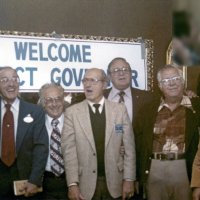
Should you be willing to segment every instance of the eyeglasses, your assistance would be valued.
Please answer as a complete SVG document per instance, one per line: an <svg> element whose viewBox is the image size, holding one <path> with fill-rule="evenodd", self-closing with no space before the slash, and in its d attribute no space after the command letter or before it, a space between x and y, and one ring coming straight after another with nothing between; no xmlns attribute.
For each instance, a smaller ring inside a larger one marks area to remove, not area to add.
<svg viewBox="0 0 200 200"><path fill-rule="evenodd" d="M176 83L181 83L179 82L183 79L182 78L181 76L174 76L176 77L167 78L160 81L160 83L161 83L166 86L167 86L171 83L173 82Z"/></svg>
<svg viewBox="0 0 200 200"><path fill-rule="evenodd" d="M115 68L112 70L110 70L110 74L111 73L115 75L120 74L120 72L124 72L122 73L127 74L132 70L128 67L124 67L120 68Z"/></svg>
<svg viewBox="0 0 200 200"><path fill-rule="evenodd" d="M4 77L0 79L0 83L4 85L8 84L11 80L13 83L15 83L15 84L20 82L19 77L14 77L10 78L6 77Z"/></svg>
<svg viewBox="0 0 200 200"><path fill-rule="evenodd" d="M62 103L63 99L61 96L60 96L53 98L49 97L44 99L44 102L49 105L55 103L55 104L58 103Z"/></svg>
<svg viewBox="0 0 200 200"><path fill-rule="evenodd" d="M82 81L82 82L84 85L88 83L92 85L96 85L99 83L97 82L103 81L103 80L95 78L84 78Z"/></svg>

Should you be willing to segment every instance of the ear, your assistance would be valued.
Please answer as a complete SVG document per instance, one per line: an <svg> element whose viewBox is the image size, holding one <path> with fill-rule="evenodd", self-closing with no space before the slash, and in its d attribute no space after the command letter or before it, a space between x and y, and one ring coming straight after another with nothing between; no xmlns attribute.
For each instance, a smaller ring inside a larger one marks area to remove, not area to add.
<svg viewBox="0 0 200 200"><path fill-rule="evenodd" d="M162 84L159 83L158 86L161 91L162 91Z"/></svg>
<svg viewBox="0 0 200 200"><path fill-rule="evenodd" d="M106 82L104 82L103 87L103 89L106 89L108 85L108 83Z"/></svg>

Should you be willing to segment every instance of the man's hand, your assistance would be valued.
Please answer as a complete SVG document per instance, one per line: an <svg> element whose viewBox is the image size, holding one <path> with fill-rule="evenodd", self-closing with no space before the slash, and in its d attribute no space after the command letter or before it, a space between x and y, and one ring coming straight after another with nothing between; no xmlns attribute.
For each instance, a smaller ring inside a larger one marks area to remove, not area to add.
<svg viewBox="0 0 200 200"><path fill-rule="evenodd" d="M85 200L85 199L80 192L80 190L78 186L76 185L72 185L74 186L69 186L68 191L68 196L70 200Z"/></svg>
<svg viewBox="0 0 200 200"><path fill-rule="evenodd" d="M28 181L25 185L25 192L24 196L27 197L29 197L35 195L38 191L38 186L29 182Z"/></svg>
<svg viewBox="0 0 200 200"><path fill-rule="evenodd" d="M122 196L122 200L125 200L125 198L129 198L133 196L134 194L134 182L132 181L123 181Z"/></svg>
<svg viewBox="0 0 200 200"><path fill-rule="evenodd" d="M197 95L194 91L190 90L186 90L184 93L190 98L194 98L198 96Z"/></svg>
<svg viewBox="0 0 200 200"><path fill-rule="evenodd" d="M193 199L194 200L200 200L200 188L194 188L192 193Z"/></svg>

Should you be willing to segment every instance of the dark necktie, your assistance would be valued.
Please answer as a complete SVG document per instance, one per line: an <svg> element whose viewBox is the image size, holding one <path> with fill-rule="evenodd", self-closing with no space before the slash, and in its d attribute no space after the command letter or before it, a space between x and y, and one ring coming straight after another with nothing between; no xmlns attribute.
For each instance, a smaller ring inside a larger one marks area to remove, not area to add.
<svg viewBox="0 0 200 200"><path fill-rule="evenodd" d="M51 169L53 173L57 176L60 176L64 171L64 165L63 156L61 152L61 134L57 126L59 122L58 119L53 119L51 123L53 128L52 135L51 133L50 148L50 155Z"/></svg>
<svg viewBox="0 0 200 200"><path fill-rule="evenodd" d="M100 115L99 109L100 105L101 104L93 104L93 105L95 108L95 114Z"/></svg>
<svg viewBox="0 0 200 200"><path fill-rule="evenodd" d="M6 111L3 118L2 133L2 146L1 159L4 164L8 166L10 166L14 163L15 159L15 145L14 128L14 119L12 111L10 109L11 105L10 104L6 104L5 107L6 107Z"/></svg>
<svg viewBox="0 0 200 200"><path fill-rule="evenodd" d="M124 102L124 98L125 92L123 91L121 91L118 93L119 97L119 103L120 103Z"/></svg>

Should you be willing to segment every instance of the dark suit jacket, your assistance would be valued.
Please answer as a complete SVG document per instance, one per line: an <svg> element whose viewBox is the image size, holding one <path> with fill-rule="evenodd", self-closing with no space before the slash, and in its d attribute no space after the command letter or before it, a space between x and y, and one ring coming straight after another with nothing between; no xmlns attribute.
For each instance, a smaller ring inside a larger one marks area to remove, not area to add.
<svg viewBox="0 0 200 200"><path fill-rule="evenodd" d="M45 168L48 155L48 135L45 126L45 116L44 112L42 108L36 105L20 100L17 131L16 142L16 151L17 157L16 162L20 179L28 179L30 182L39 186L42 184L42 179ZM33 120L31 123L28 119L27 116L30 116ZM2 99L0 97L0 104ZM0 117L1 115L1 109L0 111ZM1 129L0 134L1 136Z"/></svg>
<svg viewBox="0 0 200 200"><path fill-rule="evenodd" d="M148 173L150 169L151 161L152 150L153 138L153 131L154 125L156 118L158 109L160 102L160 98L144 106L137 116L135 120L134 126L135 140L136 146L137 174L137 178L142 185L146 183L148 177ZM198 147L199 137L198 129L199 121L200 102L199 98L192 99L193 109L186 108L186 121L185 144L185 156L189 181L191 177L192 165Z"/></svg>
<svg viewBox="0 0 200 200"><path fill-rule="evenodd" d="M143 105L152 100L154 95L153 94L152 92L147 91L138 89L131 87L132 101L133 115L132 124L134 121L135 117L140 109L142 109L140 108L144 106ZM110 89L106 89L104 95L107 99L108 97L108 96L112 88L108 88Z"/></svg>

